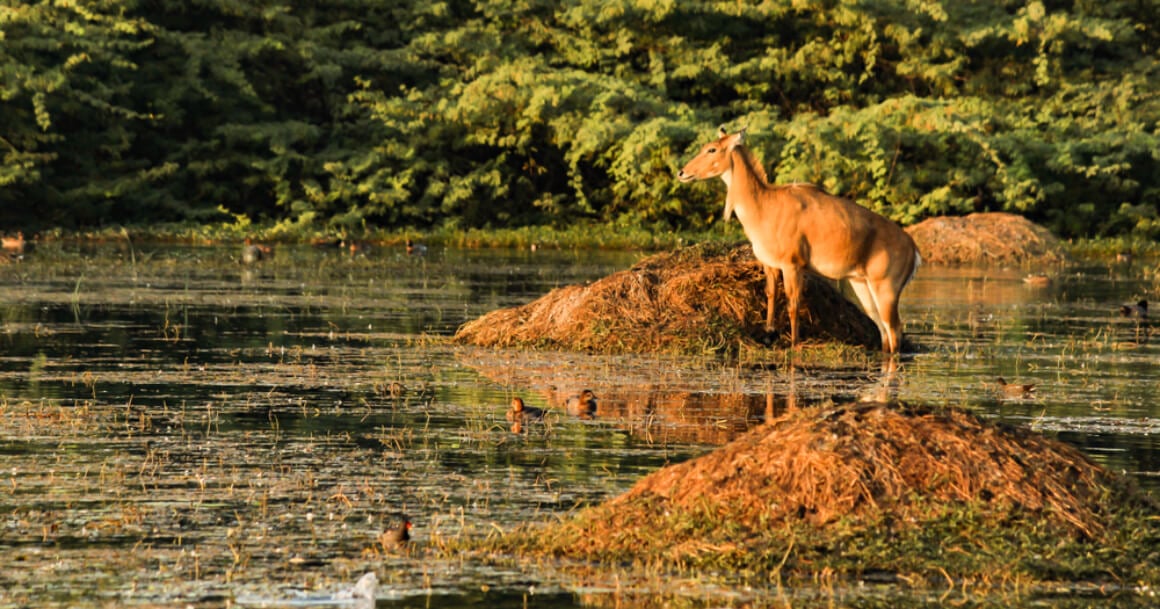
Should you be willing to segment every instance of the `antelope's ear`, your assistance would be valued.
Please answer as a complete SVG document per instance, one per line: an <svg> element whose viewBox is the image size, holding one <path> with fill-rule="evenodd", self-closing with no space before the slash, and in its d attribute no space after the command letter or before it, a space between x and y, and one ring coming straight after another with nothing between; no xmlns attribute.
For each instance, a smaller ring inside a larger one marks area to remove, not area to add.
<svg viewBox="0 0 1160 609"><path fill-rule="evenodd" d="M720 137L724 137L728 135L728 133L724 125L720 125L718 133Z"/></svg>
<svg viewBox="0 0 1160 609"><path fill-rule="evenodd" d="M744 144L744 131L741 131L728 137L727 144L726 146L729 151L739 146Z"/></svg>

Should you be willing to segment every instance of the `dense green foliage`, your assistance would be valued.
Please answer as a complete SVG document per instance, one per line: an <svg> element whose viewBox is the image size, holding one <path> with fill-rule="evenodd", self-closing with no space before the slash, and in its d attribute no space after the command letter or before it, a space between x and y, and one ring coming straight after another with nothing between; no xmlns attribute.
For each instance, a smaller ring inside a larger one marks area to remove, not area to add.
<svg viewBox="0 0 1160 609"><path fill-rule="evenodd" d="M0 230L185 221L266 221L294 228L358 231L365 227L458 229L599 222L646 228L700 229L720 220L721 184L680 185L673 174L719 124L748 128L752 146L779 181L812 180L906 223L937 214L1001 209L1023 213L1065 235L1125 234L1160 237L1160 57L1160 5L1150 0L1013 1L880 0L677 2L670 0L437 0L420 2L244 0L0 0Z"/></svg>

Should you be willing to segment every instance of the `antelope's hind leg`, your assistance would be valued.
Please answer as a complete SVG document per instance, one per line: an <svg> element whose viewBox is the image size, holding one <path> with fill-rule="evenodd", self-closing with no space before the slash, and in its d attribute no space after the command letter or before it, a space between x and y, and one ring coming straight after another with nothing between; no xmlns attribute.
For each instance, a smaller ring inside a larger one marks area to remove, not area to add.
<svg viewBox="0 0 1160 609"><path fill-rule="evenodd" d="M883 345L883 350L889 353L899 353L901 349L902 329L902 324L898 309L899 292L894 290L888 282L883 282L875 286L876 301L880 311L883 315L883 324L888 333L889 343L887 345L887 336L884 334Z"/></svg>
<svg viewBox="0 0 1160 609"><path fill-rule="evenodd" d="M849 282L863 310L875 323L880 333L883 352L893 352L891 348L891 332L881 314L880 301L872 285L864 279L850 279Z"/></svg>
<svg viewBox="0 0 1160 609"><path fill-rule="evenodd" d="M872 283L867 282L868 290L871 297L879 314L878 322L882 335L883 351L892 354L898 353L901 347L902 325L898 309L900 288L896 289L890 281L881 281Z"/></svg>

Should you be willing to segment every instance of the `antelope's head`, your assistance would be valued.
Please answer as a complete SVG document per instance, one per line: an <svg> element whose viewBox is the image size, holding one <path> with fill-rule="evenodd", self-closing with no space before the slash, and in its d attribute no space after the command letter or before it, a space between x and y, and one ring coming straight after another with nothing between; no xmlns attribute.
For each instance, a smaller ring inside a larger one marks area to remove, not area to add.
<svg viewBox="0 0 1160 609"><path fill-rule="evenodd" d="M681 183L718 177L722 177L728 186L731 177L732 163L732 152L735 147L743 144L744 138L744 129L734 134L730 134L721 126L718 139L703 146L698 154L681 169L677 176ZM733 209L726 197L725 221L730 218Z"/></svg>

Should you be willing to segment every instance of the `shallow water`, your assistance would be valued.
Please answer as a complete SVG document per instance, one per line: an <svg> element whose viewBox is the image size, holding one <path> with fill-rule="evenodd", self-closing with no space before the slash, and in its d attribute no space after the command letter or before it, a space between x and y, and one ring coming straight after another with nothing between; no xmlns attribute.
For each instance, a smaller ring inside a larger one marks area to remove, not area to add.
<svg viewBox="0 0 1160 609"><path fill-rule="evenodd" d="M308 247L279 247L273 259L243 267L237 248L118 245L43 245L22 263L0 266L0 551L0 606L221 605L252 597L273 602L339 590L370 569L379 573L379 606L647 606L657 582L631 582L604 573L584 580L539 564L514 567L477 558L435 559L432 549L463 536L480 536L553 517L616 494L658 467L705 452L794 403L801 405L871 397L956 406L1058 436L1155 492L1160 482L1157 342L1150 326L1119 317L1118 305L1157 295L1148 266L1060 268L1049 288L1028 288L1019 269L924 269L904 295L903 317L919 351L888 378L875 366L835 371L741 368L709 359L484 350L452 346L446 339L461 323L496 308L525 303L561 285L591 280L632 265L639 253L434 250L420 260L388 248L357 257ZM775 600L787 592L745 589L711 580L663 583L691 606ZM793 592L792 605L923 606L928 600L855 590L847 594ZM514 435L503 416L511 397L551 410L546 420ZM380 547L376 535L405 512L414 522L415 545L404 553ZM565 397L590 386L600 398L595 416L581 419L562 412ZM1002 400L992 387L997 376L1038 386L1035 400Z"/></svg>

